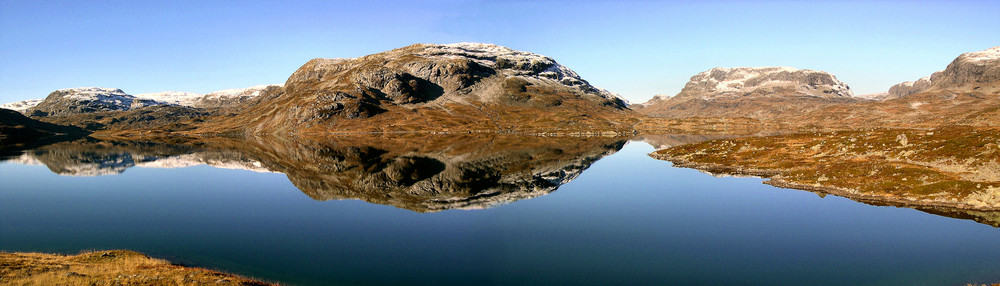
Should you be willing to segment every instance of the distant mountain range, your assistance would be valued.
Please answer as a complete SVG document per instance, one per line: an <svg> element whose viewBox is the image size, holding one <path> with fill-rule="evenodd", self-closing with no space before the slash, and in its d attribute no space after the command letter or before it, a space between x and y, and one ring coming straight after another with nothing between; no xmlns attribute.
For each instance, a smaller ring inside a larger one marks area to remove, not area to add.
<svg viewBox="0 0 1000 286"><path fill-rule="evenodd" d="M942 71L916 81L896 84L883 94L856 96L847 85L826 72L780 67L746 68L715 68L695 75L680 93L672 97L658 96L645 103L632 105L633 109L648 116L667 118L747 118L792 129L808 126L834 128L891 127L931 127L945 125L1000 126L1000 46L982 51L962 54Z"/></svg>
<svg viewBox="0 0 1000 286"><path fill-rule="evenodd" d="M695 75L676 96L657 96L645 103L630 105L611 92L593 86L570 69L545 56L490 44L461 43L444 45L418 44L357 58L310 60L293 73L285 83L219 91L206 94L173 91L132 95L119 89L94 87L62 89L52 92L43 100L31 100L0 105L45 122L78 127L101 134L119 136L182 134L318 134L348 132L502 132L525 133L628 133L649 126L678 124L678 120L711 118L790 128L812 127L849 128L862 126L923 127L950 124L982 126L1000 126L1000 47L960 55L943 70L925 78L892 86L885 94L856 96L848 85L827 72L784 67L714 68Z"/></svg>
<svg viewBox="0 0 1000 286"><path fill-rule="evenodd" d="M41 101L27 101L5 105L42 121L77 126L101 133L124 135L142 133L147 135L183 132L190 134L231 134L414 131L441 132L512 132L545 133L626 132L638 121L621 98L605 90L594 87L571 70L548 57L490 44L460 43L447 45L419 44L353 59L313 59L294 72L284 85L266 85L202 94L186 92L165 92L131 95L114 88L77 88L57 90Z"/></svg>

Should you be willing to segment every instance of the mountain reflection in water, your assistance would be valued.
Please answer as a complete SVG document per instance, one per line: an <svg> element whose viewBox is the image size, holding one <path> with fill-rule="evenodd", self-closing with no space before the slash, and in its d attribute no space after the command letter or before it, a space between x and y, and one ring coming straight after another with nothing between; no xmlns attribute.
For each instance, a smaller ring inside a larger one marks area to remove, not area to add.
<svg viewBox="0 0 1000 286"><path fill-rule="evenodd" d="M592 137L545 137L491 134L487 135L437 136L411 134L407 135L360 135L329 137L288 137L274 136L241 138L219 137L203 137L172 142L108 141L90 138L69 142L61 142L24 151L3 150L0 161L46 166L54 173L71 176L94 176L119 174L132 167L155 168L176 168L204 165L221 168L286 174L289 181L310 198L320 201L354 199L420 212L435 212L453 209L482 209L549 194L578 176L596 161L621 149L627 140L620 138ZM1000 212L891 205L897 207L910 207L924 212L947 217L970 220L1000 228ZM662 148L734 136L669 134L665 135L650 135L634 138ZM888 206L884 203L856 200L869 205Z"/></svg>
<svg viewBox="0 0 1000 286"><path fill-rule="evenodd" d="M544 137L505 135L433 136L400 135L396 136L349 136L310 138L268 136L244 138L199 138L178 142L107 141L88 139L52 144L1 159L15 163L42 165L61 175L90 176L119 174L132 167L175 168L204 165L222 168L284 173L297 188L315 200L357 199L419 212L434 212L452 209L481 209L548 194L572 180L597 160L621 150L626 141L620 138L580 137Z"/></svg>

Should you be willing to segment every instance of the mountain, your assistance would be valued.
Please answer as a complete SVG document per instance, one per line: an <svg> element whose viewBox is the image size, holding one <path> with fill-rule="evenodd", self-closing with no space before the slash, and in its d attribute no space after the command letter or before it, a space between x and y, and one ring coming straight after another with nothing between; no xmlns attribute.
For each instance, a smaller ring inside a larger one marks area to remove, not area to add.
<svg viewBox="0 0 1000 286"><path fill-rule="evenodd" d="M272 84L270 85L258 85L245 88L229 89L211 92L203 96L194 102L191 106L202 108L218 108L233 107L249 101L258 97L270 89L282 88L283 84Z"/></svg>
<svg viewBox="0 0 1000 286"><path fill-rule="evenodd" d="M186 106L194 106L195 102L204 97L204 94L191 92L171 91L165 91L163 92L146 93L134 95L137 98L145 99L167 104Z"/></svg>
<svg viewBox="0 0 1000 286"><path fill-rule="evenodd" d="M736 68L714 68L697 74L690 79L681 92L672 97L658 96L645 103L633 106L638 112L652 116L674 118L701 117L742 117L758 119L768 119L778 116L804 112L833 103L856 102L862 100L855 97L848 85L838 80L831 74L820 71L793 69L789 67L740 67Z"/></svg>
<svg viewBox="0 0 1000 286"><path fill-rule="evenodd" d="M995 47L983 51L960 54L943 70L915 81L898 84L890 88L883 101L872 101L855 104L831 105L823 110L813 112L808 116L782 119L787 121L820 126L854 127L863 126L879 126L893 128L935 128L954 125L988 127L1000 127L1000 47Z"/></svg>
<svg viewBox="0 0 1000 286"><path fill-rule="evenodd" d="M42 101L35 106L27 109L25 112L31 116L37 116L41 117L50 116L63 116L103 111L123 111L147 106L160 105L165 104L153 100L138 98L134 96L127 94L120 89L95 87L85 87L81 88L73 88L57 90L51 93Z"/></svg>
<svg viewBox="0 0 1000 286"><path fill-rule="evenodd" d="M280 87L282 84L273 84L271 85L259 85L243 88L229 89L211 92L207 94L203 94L191 92L170 91L151 93L137 94L135 97L168 104L183 106L202 108L214 108L231 107L243 103L261 95L263 91L270 87Z"/></svg>
<svg viewBox="0 0 1000 286"><path fill-rule="evenodd" d="M190 123L201 121L210 116L240 110L239 106L260 95L269 88L281 87L278 85L260 85L246 88L222 90L206 94L172 91L131 95L119 89L95 87L74 88L57 90L43 100L29 100L5 105L21 108L21 112L43 121L57 124L77 126L88 130L119 134L132 134L137 132L146 135L163 134L191 129Z"/></svg>
<svg viewBox="0 0 1000 286"><path fill-rule="evenodd" d="M945 70L936 72L929 76L915 81L910 81L894 85L889 89L887 99L900 98L919 93L935 91L972 92L990 93L995 94L1000 93L1000 45L983 51L966 53L959 56L948 65Z"/></svg>
<svg viewBox="0 0 1000 286"><path fill-rule="evenodd" d="M592 86L573 71L548 57L490 44L460 43L447 45L417 44L385 52L349 59L312 59L292 74L283 87L269 89L257 99L247 103L246 109L235 116L207 122L201 126L202 132L219 132L237 130L246 133L307 133L397 131L495 131L520 132L582 132L627 130L636 119L623 101L609 92Z"/></svg>
<svg viewBox="0 0 1000 286"><path fill-rule="evenodd" d="M0 108L14 110L23 113L28 109L36 106L44 100L42 99L31 99L10 103L0 104Z"/></svg>

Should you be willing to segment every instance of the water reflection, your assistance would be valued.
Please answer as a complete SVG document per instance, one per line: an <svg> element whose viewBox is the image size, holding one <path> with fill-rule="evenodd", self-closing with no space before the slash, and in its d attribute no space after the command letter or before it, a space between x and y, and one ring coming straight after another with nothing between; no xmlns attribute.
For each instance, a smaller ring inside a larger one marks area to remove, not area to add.
<svg viewBox="0 0 1000 286"><path fill-rule="evenodd" d="M132 167L175 168L200 165L265 172L278 172L286 174L291 182L305 194L316 200L356 199L421 212L433 212L451 209L481 209L547 194L572 180L597 160L620 150L626 141L620 138L540 137L520 136L478 135L474 136L363 136L308 138L281 137L223 138L198 138L176 142L103 141L92 139L58 143L26 151L20 155L6 158L9 162L44 165L54 172L63 175L90 176L119 174Z"/></svg>
<svg viewBox="0 0 1000 286"><path fill-rule="evenodd" d="M6 151L0 159L9 162L45 166L55 173L70 176L94 176L119 174L131 168L176 168L205 165L221 168L286 174L290 182L306 195L318 201L354 199L420 212L435 212L452 209L482 209L544 195L573 180L598 159L613 154L622 148L626 141L621 138L577 137L545 137L502 135L434 136L403 135L364 136L349 136L307 138L274 136L242 138L215 137L186 139L173 142L127 141L109 141L90 138L47 145L24 151ZM1000 228L1000 212L893 205L897 207L909 207L932 214L975 221ZM732 137L723 135L648 135L632 139L645 141L658 148ZM887 206L883 203L856 200L870 205Z"/></svg>

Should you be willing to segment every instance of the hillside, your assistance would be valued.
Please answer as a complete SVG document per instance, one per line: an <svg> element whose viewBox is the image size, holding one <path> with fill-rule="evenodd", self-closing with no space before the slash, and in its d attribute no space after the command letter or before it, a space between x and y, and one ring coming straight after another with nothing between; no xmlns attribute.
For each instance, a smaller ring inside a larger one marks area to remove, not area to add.
<svg viewBox="0 0 1000 286"><path fill-rule="evenodd" d="M35 145L54 140L59 140L77 138L85 136L88 133L79 128L43 122L29 118L18 112L13 110L5 109L0 108L0 146L6 145L23 144Z"/></svg>
<svg viewBox="0 0 1000 286"><path fill-rule="evenodd" d="M199 126L199 132L285 133L416 131L567 132L621 131L630 130L636 115L627 109L624 102L607 91L593 87L573 71L548 57L489 44L460 43L447 45L419 44L363 57L347 59L314 59L306 63L290 76L283 87L268 90L256 100L248 102L244 110L232 117L214 118Z"/></svg>

